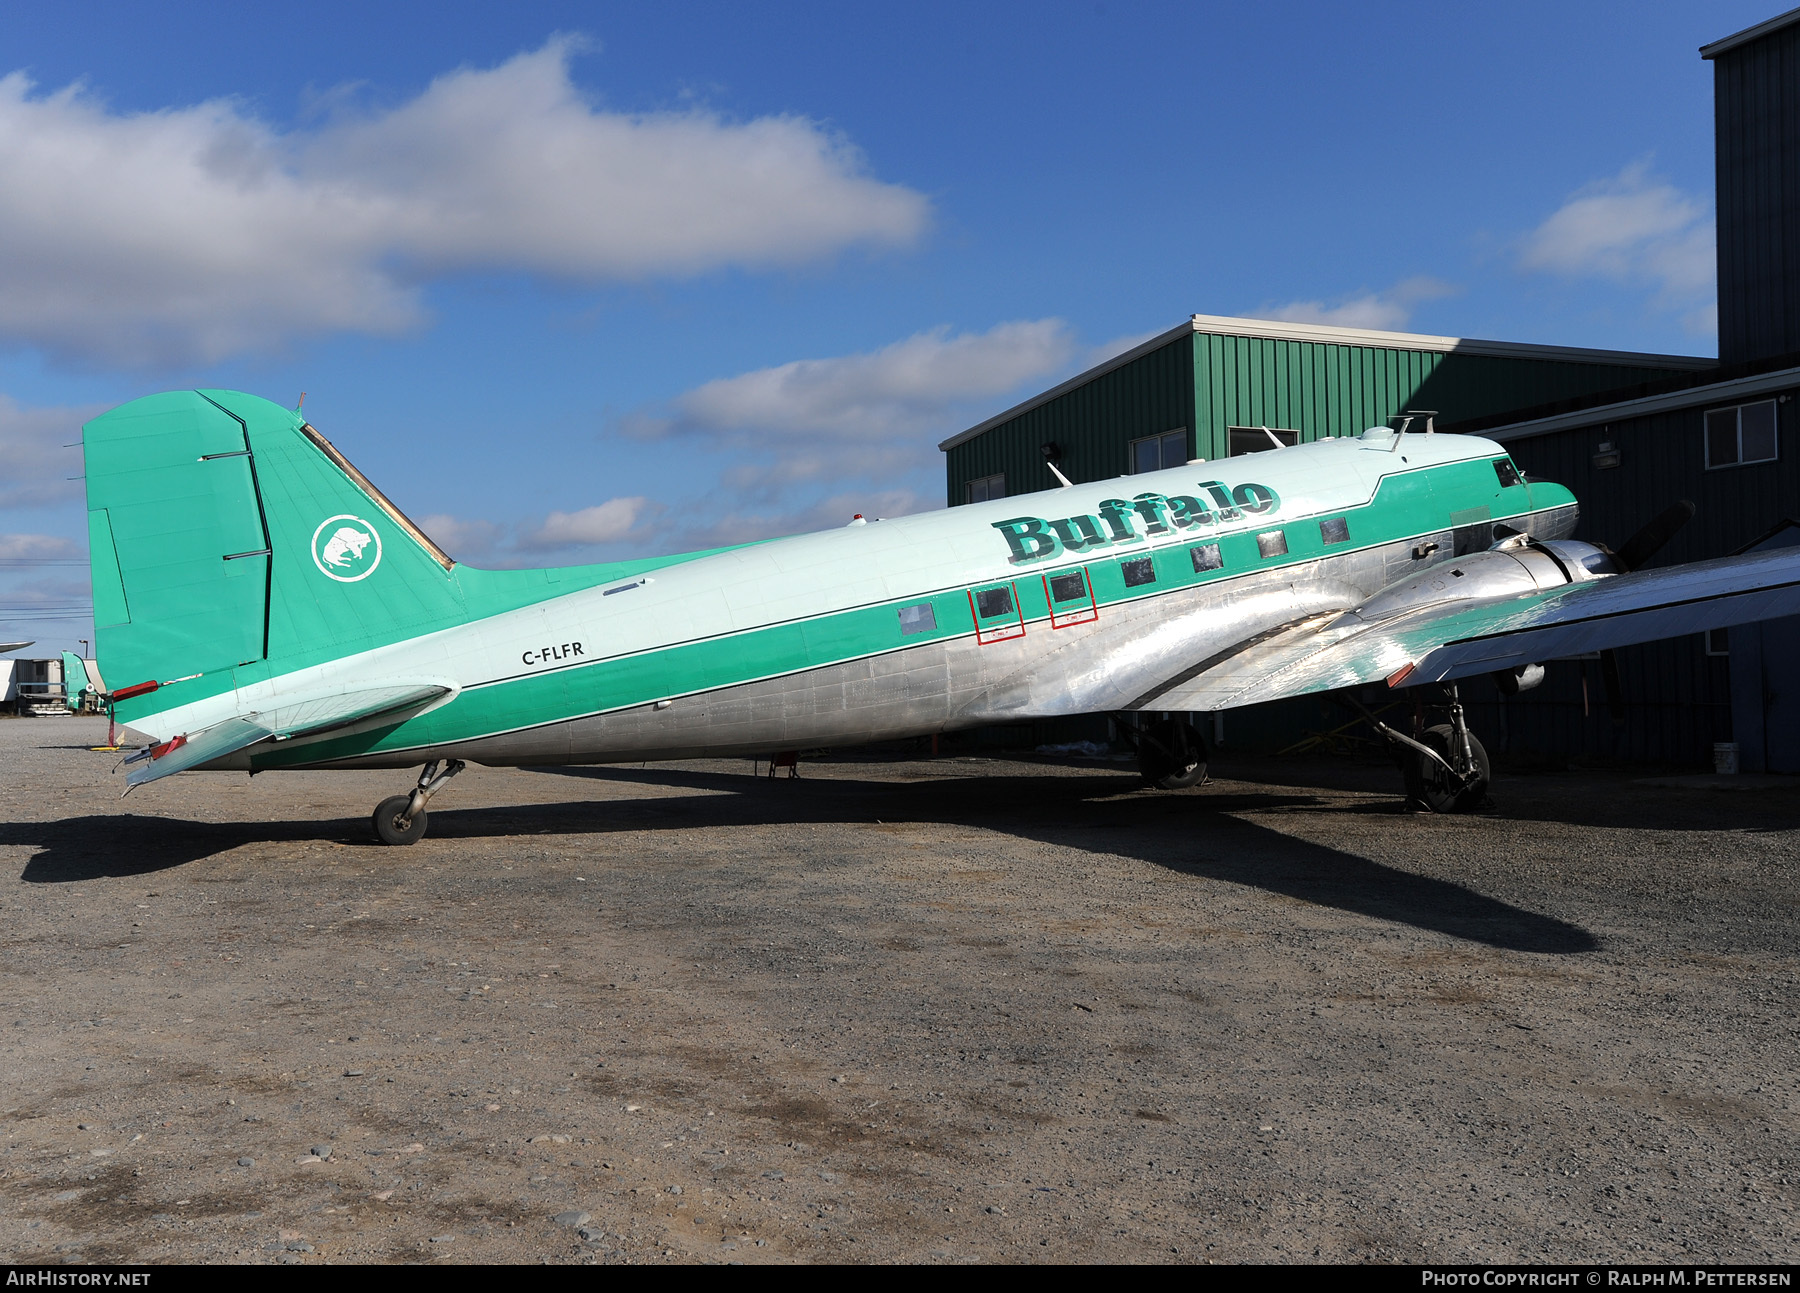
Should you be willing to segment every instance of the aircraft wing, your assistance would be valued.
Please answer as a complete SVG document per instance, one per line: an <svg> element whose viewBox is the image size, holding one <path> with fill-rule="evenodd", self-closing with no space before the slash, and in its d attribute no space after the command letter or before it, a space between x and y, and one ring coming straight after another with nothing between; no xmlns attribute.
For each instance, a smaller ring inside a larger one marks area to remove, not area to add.
<svg viewBox="0 0 1800 1293"><path fill-rule="evenodd" d="M1131 708L1162 710L1219 710L1387 680L1395 687L1451 680L1628 645L1800 613L1800 549L1790 548L1614 576L1475 604L1465 601L1421 609L1379 621L1364 620L1356 610L1314 616L1262 635L1185 670L1138 698Z"/></svg>
<svg viewBox="0 0 1800 1293"><path fill-rule="evenodd" d="M266 740L305 735L400 711L417 711L458 690L452 682L405 680L270 702L260 710L240 714L129 755L126 794L139 785L206 764Z"/></svg>

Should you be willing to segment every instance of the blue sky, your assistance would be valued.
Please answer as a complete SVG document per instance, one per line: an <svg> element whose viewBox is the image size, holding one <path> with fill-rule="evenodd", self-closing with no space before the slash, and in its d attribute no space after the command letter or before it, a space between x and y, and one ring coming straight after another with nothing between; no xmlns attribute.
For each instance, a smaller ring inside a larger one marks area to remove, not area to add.
<svg viewBox="0 0 1800 1293"><path fill-rule="evenodd" d="M942 505L940 439L1193 312L1293 318L1467 336L1713 354L1711 69L1696 47L1772 15L1768 4L1120 4L1069 5L316 4L291 8L187 4L20 8L0 33L0 632L57 649L88 636L86 584L77 438L82 419L134 396L185 385L227 386L305 405L314 422L457 557L475 564L557 564L676 550Z"/></svg>

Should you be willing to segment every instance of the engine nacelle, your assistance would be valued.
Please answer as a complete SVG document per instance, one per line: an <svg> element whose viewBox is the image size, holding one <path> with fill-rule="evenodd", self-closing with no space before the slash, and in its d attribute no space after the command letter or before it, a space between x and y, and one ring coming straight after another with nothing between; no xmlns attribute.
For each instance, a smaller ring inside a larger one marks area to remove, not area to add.
<svg viewBox="0 0 1800 1293"><path fill-rule="evenodd" d="M1618 573L1614 554L1601 546L1570 540L1534 541L1524 534L1512 535L1487 550L1442 562L1385 588L1357 607L1353 614L1366 622L1377 623L1429 607L1459 602L1477 603L1526 595Z"/></svg>

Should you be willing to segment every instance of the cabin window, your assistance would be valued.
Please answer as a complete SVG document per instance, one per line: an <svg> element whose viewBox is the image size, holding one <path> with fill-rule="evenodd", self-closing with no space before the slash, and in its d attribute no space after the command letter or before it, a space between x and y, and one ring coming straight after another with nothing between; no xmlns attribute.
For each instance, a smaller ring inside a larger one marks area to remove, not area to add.
<svg viewBox="0 0 1800 1293"><path fill-rule="evenodd" d="M969 591L971 612L974 616L977 641L983 646L1025 636L1026 626L1015 593L1013 584L1007 583Z"/></svg>
<svg viewBox="0 0 1800 1293"><path fill-rule="evenodd" d="M1502 488L1509 488L1520 484L1521 480L1516 468L1509 458L1493 459L1493 466L1497 476L1499 484Z"/></svg>
<svg viewBox="0 0 1800 1293"><path fill-rule="evenodd" d="M1273 530L1257 534L1257 541L1260 554L1264 559L1288 554L1288 545L1284 530Z"/></svg>
<svg viewBox="0 0 1800 1293"><path fill-rule="evenodd" d="M1140 474L1173 468L1184 465L1189 460L1187 428L1183 427L1159 435L1132 440L1129 447L1131 474Z"/></svg>
<svg viewBox="0 0 1800 1293"><path fill-rule="evenodd" d="M1052 628L1063 628L1098 620L1098 610L1089 579L1084 568L1046 576L1044 580L1049 607Z"/></svg>
<svg viewBox="0 0 1800 1293"><path fill-rule="evenodd" d="M1006 497L1005 473L997 473L985 477L969 481L966 487L968 503L977 503L1000 499Z"/></svg>
<svg viewBox="0 0 1800 1293"><path fill-rule="evenodd" d="M899 619L903 636L932 631L937 627L934 608L931 603L922 603L899 608Z"/></svg>
<svg viewBox="0 0 1800 1293"><path fill-rule="evenodd" d="M1320 527L1322 541L1327 545L1347 542L1350 537L1346 518L1339 517L1321 520Z"/></svg>
<svg viewBox="0 0 1800 1293"><path fill-rule="evenodd" d="M1228 427L1229 456L1240 456L1292 446L1298 443L1300 434L1298 430L1260 427Z"/></svg>
<svg viewBox="0 0 1800 1293"><path fill-rule="evenodd" d="M1776 401L1768 400L1727 408L1708 410L1705 414L1705 456L1707 469L1777 460L1778 449Z"/></svg>
<svg viewBox="0 0 1800 1293"><path fill-rule="evenodd" d="M1156 579L1153 559L1144 557L1122 562L1120 567L1126 587L1136 587L1155 583Z"/></svg>
<svg viewBox="0 0 1800 1293"><path fill-rule="evenodd" d="M1201 573L1224 568L1219 544L1213 543L1194 546L1189 549L1194 572Z"/></svg>

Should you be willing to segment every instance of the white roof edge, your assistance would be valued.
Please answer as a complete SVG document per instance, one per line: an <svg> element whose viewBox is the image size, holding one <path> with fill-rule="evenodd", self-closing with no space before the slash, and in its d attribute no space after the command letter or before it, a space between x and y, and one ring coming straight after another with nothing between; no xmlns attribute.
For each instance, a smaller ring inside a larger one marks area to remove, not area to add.
<svg viewBox="0 0 1800 1293"><path fill-rule="evenodd" d="M1700 47L1699 52L1703 60L1709 60L1800 21L1800 9L1793 9L1738 32Z"/></svg>
<svg viewBox="0 0 1800 1293"><path fill-rule="evenodd" d="M1638 367L1702 370L1718 366L1715 358L1533 344L1351 328L1319 324L1195 314L1185 322L938 443L945 452L1187 334L1200 333L1522 359L1530 358L1595 363L1607 362Z"/></svg>
<svg viewBox="0 0 1800 1293"><path fill-rule="evenodd" d="M1680 391L1630 400L1483 430L1472 433L1491 440L1505 442L1697 406L1729 404L1734 400L1800 386L1800 366L1715 383Z"/></svg>
<svg viewBox="0 0 1800 1293"><path fill-rule="evenodd" d="M1645 367L1665 367L1698 370L1717 366L1718 361L1711 357L1574 347L1373 330L1308 323L1197 315L1190 320L1195 332L1436 352L1486 355L1495 357L1557 359L1594 363L1606 362Z"/></svg>

